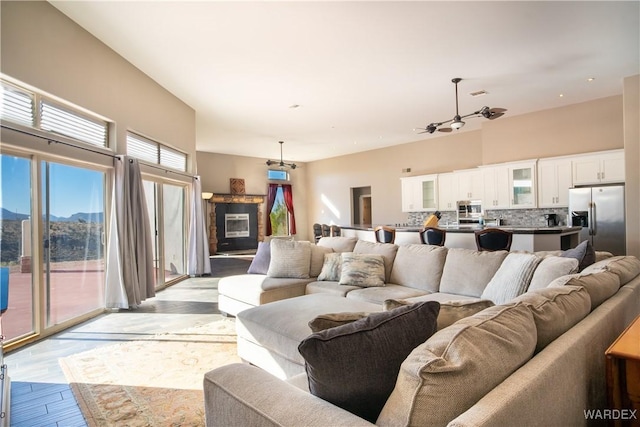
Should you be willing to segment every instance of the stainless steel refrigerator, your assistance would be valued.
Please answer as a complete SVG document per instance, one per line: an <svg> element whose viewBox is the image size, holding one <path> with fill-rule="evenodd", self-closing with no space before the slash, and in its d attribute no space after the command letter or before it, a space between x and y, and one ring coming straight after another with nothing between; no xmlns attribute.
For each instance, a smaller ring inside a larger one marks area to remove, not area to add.
<svg viewBox="0 0 640 427"><path fill-rule="evenodd" d="M600 186L569 189L569 215L574 226L582 226L580 233L580 242L590 240L595 250L611 252L615 255L626 255L625 218L624 195L624 185Z"/></svg>

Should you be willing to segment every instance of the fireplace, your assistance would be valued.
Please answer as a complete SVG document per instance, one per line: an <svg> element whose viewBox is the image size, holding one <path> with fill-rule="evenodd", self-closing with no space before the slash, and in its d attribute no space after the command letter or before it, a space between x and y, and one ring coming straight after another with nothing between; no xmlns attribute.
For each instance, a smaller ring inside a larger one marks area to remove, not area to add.
<svg viewBox="0 0 640 427"><path fill-rule="evenodd" d="M225 216L225 229L224 227L225 238L233 238L250 237L250 230L249 225L250 221L249 214L245 213L231 214L227 213Z"/></svg>

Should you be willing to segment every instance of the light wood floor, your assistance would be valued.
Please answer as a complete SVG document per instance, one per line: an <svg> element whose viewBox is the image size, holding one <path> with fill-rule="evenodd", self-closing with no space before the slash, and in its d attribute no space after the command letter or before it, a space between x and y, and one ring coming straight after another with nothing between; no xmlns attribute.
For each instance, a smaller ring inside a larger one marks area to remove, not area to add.
<svg viewBox="0 0 640 427"><path fill-rule="evenodd" d="M41 341L14 351L4 357L11 380L11 426L21 427L32 426L87 426L58 362L58 358L119 342L149 338L158 333L175 331L212 322L220 316L217 304L217 283L220 277L246 272L251 258L240 261L231 259L214 261L213 277L188 279L159 292L155 297L145 301L137 310L124 310L103 314L91 320Z"/></svg>

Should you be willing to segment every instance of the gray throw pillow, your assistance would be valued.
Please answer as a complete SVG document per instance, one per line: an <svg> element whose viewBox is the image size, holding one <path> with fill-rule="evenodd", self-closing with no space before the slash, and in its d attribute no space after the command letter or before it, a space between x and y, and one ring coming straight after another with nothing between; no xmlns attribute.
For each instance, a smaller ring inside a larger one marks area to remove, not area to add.
<svg viewBox="0 0 640 427"><path fill-rule="evenodd" d="M574 258L579 261L578 271L581 271L588 266L595 263L596 257L595 251L593 247L589 241L585 240L575 247L575 248L564 251L559 256L565 257Z"/></svg>
<svg viewBox="0 0 640 427"><path fill-rule="evenodd" d="M269 267L271 257L270 242L259 242L256 254L253 259L248 269L247 273L252 274L267 274Z"/></svg>
<svg viewBox="0 0 640 427"><path fill-rule="evenodd" d="M313 334L302 341L298 348L304 359L311 393L367 420L374 423L394 388L401 365L413 349L428 339L436 330L439 302L430 301L402 307L390 311L375 313L356 321Z"/></svg>

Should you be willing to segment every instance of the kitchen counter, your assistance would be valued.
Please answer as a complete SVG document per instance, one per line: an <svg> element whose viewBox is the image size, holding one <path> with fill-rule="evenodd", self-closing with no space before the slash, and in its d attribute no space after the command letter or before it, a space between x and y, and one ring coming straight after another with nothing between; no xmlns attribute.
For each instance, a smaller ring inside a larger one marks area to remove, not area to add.
<svg viewBox="0 0 640 427"><path fill-rule="evenodd" d="M499 228L513 233L511 250L519 250L533 252L538 251L565 250L577 246L579 242L579 234L581 227L562 226L552 227L495 226L486 226L483 228ZM447 231L445 247L476 249L475 236L474 232L481 228L472 226L440 226L440 228ZM374 226L370 225L352 225L348 226L341 226L343 236L352 236L362 240L375 241L375 237L373 232ZM422 227L412 227L394 226L396 233L395 243L400 244L421 243L418 232L422 230Z"/></svg>

